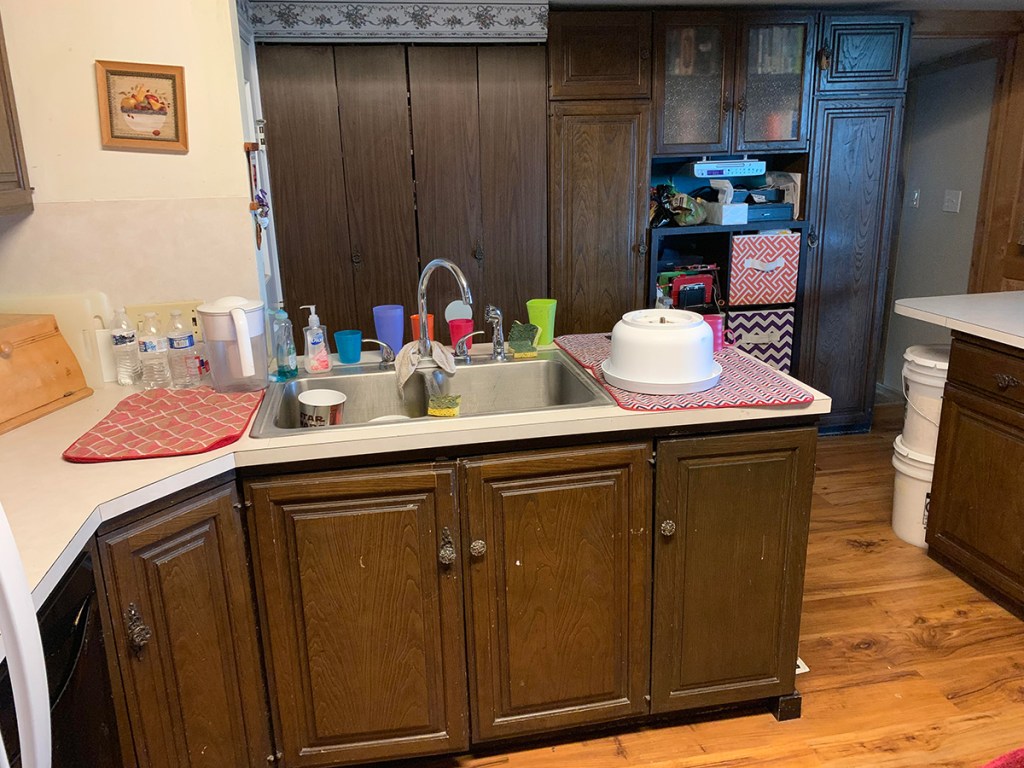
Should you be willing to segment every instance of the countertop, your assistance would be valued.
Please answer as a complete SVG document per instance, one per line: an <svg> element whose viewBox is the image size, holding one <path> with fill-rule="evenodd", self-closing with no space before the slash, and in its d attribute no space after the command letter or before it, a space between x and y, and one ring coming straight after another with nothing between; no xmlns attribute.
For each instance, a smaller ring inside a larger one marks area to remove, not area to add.
<svg viewBox="0 0 1024 768"><path fill-rule="evenodd" d="M1024 291L1017 291L900 299L895 302L894 313L1011 346L1020 349L1024 349Z"/></svg>
<svg viewBox="0 0 1024 768"><path fill-rule="evenodd" d="M14 532L37 608L41 605L102 522L234 468L357 455L365 456L426 448L631 430L821 415L830 411L831 398L797 382L814 396L814 401L800 406L702 409L653 413L625 411L614 404L570 409L355 426L336 430L303 430L292 436L259 440L246 435L230 446L200 455L91 464L72 464L60 458L64 449L106 415L130 391L111 383L98 388L92 396L0 436L0 499Z"/></svg>

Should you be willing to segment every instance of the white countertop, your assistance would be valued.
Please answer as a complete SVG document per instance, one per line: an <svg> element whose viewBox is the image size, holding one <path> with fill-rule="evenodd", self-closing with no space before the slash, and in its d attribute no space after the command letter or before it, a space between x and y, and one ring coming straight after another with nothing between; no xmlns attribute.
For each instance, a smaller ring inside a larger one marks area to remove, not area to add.
<svg viewBox="0 0 1024 768"><path fill-rule="evenodd" d="M895 301L894 313L1018 348L1024 350L1024 291L900 299Z"/></svg>
<svg viewBox="0 0 1024 768"><path fill-rule="evenodd" d="M240 467L438 447L559 436L819 415L830 412L831 398L800 383L816 399L801 406L703 409L652 413L627 412L614 404L561 410L379 424L334 430L303 430L292 436L260 440L246 435L230 446L200 455L76 465L60 458L63 451L109 412L130 391L110 383L96 390L94 395L0 436L0 498L15 535L37 607L41 605L98 527L104 521L229 470Z"/></svg>

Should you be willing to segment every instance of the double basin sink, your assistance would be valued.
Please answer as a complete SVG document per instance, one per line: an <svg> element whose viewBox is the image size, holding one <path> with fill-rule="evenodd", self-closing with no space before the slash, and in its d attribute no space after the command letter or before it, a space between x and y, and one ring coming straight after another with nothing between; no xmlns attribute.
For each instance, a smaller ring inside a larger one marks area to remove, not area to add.
<svg viewBox="0 0 1024 768"><path fill-rule="evenodd" d="M455 374L448 376L438 370L420 370L405 383L403 398L399 392L395 370L380 370L376 364L343 366L330 375L304 376L290 381L271 384L257 415L251 434L255 439L293 435L300 428L298 395L309 389L329 389L346 394L342 424L328 429L336 429L402 420L427 419L427 389L422 377L431 376L441 383L446 393L461 395L460 418L488 415L615 404L613 400L594 378L558 348L539 351L536 358L498 362L484 358L467 365L459 365Z"/></svg>

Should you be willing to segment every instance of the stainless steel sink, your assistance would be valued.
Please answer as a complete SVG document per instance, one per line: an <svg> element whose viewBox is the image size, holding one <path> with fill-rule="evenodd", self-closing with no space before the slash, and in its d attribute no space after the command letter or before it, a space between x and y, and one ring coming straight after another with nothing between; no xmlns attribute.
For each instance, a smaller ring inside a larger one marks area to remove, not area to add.
<svg viewBox="0 0 1024 768"><path fill-rule="evenodd" d="M454 375L447 378L447 391L462 396L459 419L482 415L570 408L615 403L605 390L585 371L560 350L539 351L537 358L504 362L491 362L485 358L470 365L460 365ZM250 434L257 439L293 434L300 429L298 395L305 390L323 388L343 392L347 397L342 425L324 429L342 429L353 426L407 419L428 419L426 389L420 375L415 375L405 385L404 399L400 397L394 371L380 371L375 364L335 368L335 373L328 376L306 376L287 382L270 384Z"/></svg>

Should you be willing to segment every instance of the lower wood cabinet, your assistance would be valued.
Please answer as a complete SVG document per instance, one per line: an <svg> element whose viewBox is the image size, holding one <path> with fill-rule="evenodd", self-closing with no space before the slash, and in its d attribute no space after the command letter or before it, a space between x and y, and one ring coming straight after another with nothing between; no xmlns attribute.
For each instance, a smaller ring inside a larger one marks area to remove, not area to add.
<svg viewBox="0 0 1024 768"><path fill-rule="evenodd" d="M641 443L480 458L463 462L462 495L467 582L470 693L474 742L501 738L638 715L648 711L650 546L651 444Z"/></svg>
<svg viewBox="0 0 1024 768"><path fill-rule="evenodd" d="M331 766L461 750L468 748L459 525L455 505L455 465L437 464L295 476L250 482L246 487L258 579L266 621L264 635L271 699L284 766Z"/></svg>
<svg viewBox="0 0 1024 768"><path fill-rule="evenodd" d="M793 694L804 567L814 469L815 429L802 429L729 436L660 441L657 449L651 709L659 713Z"/></svg>
<svg viewBox="0 0 1024 768"><path fill-rule="evenodd" d="M271 754L266 706L244 535L233 483L158 512L100 538L100 553L110 612L110 622L138 766L145 768L218 768L265 765Z"/></svg>

